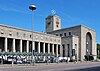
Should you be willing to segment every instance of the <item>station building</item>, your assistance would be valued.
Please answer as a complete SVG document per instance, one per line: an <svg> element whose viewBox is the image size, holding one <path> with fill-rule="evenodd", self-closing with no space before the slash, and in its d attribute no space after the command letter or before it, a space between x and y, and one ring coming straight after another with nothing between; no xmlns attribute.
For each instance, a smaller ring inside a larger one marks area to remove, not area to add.
<svg viewBox="0 0 100 71"><path fill-rule="evenodd" d="M77 60L82 60L80 61L84 60L84 56L87 55L94 55L94 59L96 59L96 31L92 29L82 25L73 26L68 28L65 28L61 29L61 20L59 16L55 15L51 15L46 18L46 31L45 33L41 32L42 33L36 32L34 32L27 30L11 27L4 25L0 25L0 52L18 52L22 53L25 52L29 53L27 52L32 52L32 50L35 50L35 52L40 53L46 53L54 55L58 57L58 56L63 57L69 57L73 59L74 59L76 56ZM33 37L33 43L32 40L32 35ZM33 49L32 46L32 42L33 44Z"/></svg>

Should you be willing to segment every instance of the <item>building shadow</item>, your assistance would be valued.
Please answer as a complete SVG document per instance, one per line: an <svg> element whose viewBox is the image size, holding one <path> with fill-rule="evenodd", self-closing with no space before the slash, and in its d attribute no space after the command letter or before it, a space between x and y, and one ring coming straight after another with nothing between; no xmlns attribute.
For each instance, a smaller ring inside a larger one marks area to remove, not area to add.
<svg viewBox="0 0 100 71"><path fill-rule="evenodd" d="M63 70L66 71L100 71L100 66L96 67L88 68L81 69L69 70Z"/></svg>

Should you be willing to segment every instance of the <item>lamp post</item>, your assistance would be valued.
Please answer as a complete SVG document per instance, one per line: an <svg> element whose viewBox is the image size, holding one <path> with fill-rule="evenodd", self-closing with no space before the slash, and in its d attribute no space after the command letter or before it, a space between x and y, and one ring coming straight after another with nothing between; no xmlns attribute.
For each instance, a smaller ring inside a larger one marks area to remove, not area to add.
<svg viewBox="0 0 100 71"><path fill-rule="evenodd" d="M35 5L31 5L29 7L30 10L32 10L32 63L33 63L33 66L35 64L35 60L34 60L34 62L33 62L33 55L34 55L34 51L36 50L34 49L34 44L33 44L33 31L35 30L33 29L33 24L35 23L33 22L33 10L36 10L36 6ZM34 59L35 59L35 58Z"/></svg>

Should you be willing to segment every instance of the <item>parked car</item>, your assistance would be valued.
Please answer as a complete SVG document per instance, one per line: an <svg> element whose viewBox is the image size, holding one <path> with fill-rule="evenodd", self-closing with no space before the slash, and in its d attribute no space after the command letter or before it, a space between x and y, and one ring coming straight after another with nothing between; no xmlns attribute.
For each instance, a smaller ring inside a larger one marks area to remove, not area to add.
<svg viewBox="0 0 100 71"><path fill-rule="evenodd" d="M16 58L12 57L7 57L7 60L4 60L4 63L7 64L12 64L12 60L15 65L16 63Z"/></svg>
<svg viewBox="0 0 100 71"><path fill-rule="evenodd" d="M59 57L58 60L60 62L65 62L70 61L70 58L66 57Z"/></svg>
<svg viewBox="0 0 100 71"><path fill-rule="evenodd" d="M23 63L21 59L17 59L16 63L18 64L22 64Z"/></svg>

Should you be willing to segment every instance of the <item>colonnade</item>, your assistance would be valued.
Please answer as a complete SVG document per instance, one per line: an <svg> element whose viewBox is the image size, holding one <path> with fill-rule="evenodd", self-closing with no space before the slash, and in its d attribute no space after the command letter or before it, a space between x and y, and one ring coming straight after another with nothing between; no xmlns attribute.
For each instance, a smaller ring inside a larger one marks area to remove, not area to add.
<svg viewBox="0 0 100 71"><path fill-rule="evenodd" d="M33 51L31 50L35 50L35 52L40 53L46 53L58 56L59 55L60 55L61 51L60 48L61 50L61 45L60 44L56 44L44 42L33 41L33 49L32 46L32 41L28 40L24 40L20 39L10 38L12 42L13 43L9 43L9 44L10 45L8 49L8 40L10 39L5 37L4 40L4 52L10 52L9 49L11 49L11 52L18 52L22 53L23 52L28 52L26 53L31 52ZM18 40L19 44L16 43L16 40ZM16 48L17 47L19 48Z"/></svg>

